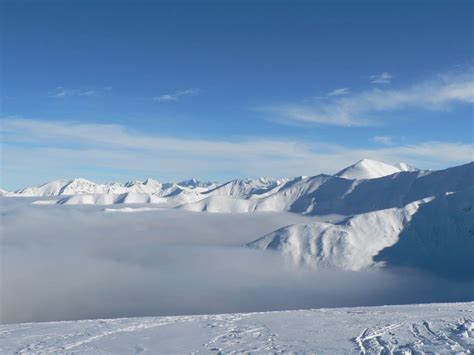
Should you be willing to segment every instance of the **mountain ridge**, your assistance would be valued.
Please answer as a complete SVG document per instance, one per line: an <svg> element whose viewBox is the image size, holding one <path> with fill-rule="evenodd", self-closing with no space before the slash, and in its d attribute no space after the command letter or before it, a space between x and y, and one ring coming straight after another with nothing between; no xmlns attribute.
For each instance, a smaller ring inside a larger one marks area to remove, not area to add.
<svg viewBox="0 0 474 355"><path fill-rule="evenodd" d="M138 192L160 194L161 190L168 189L173 186L181 188L196 189L206 194L213 195L229 195L235 197L240 197L251 194L263 194L277 187L281 187L288 182L297 179L304 179L309 177L301 176L302 177L285 178L263 177L252 179L247 178L243 179L236 179L226 182L220 184L207 181L203 181L193 178L175 183L176 182L167 182L163 183L155 179L150 177L143 181L136 180L123 183L114 182L106 183L96 183L90 180L82 178L66 179L53 180L40 185L21 188L12 192L4 190L0 190L3 195L28 196L33 197L71 195L87 193L91 194L95 193L108 194L120 194L128 192ZM412 171L417 169L411 167L404 163L399 163L396 165L391 165L373 160L363 159L331 176L347 175L345 178L352 179L349 172L355 169L365 169L364 178L372 178L381 177L382 174L394 173L402 171Z"/></svg>
<svg viewBox="0 0 474 355"><path fill-rule="evenodd" d="M348 179L368 179L377 178L394 174L399 172L406 171L412 171L419 170L405 163L398 163L394 165L389 164L374 160L368 159L363 159L350 166L343 169L334 175L340 177Z"/></svg>

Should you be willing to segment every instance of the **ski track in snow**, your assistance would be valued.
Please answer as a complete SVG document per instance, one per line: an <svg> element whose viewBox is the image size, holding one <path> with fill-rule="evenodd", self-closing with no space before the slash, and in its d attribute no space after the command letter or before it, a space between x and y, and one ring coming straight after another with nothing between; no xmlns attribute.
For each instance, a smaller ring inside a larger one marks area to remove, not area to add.
<svg viewBox="0 0 474 355"><path fill-rule="evenodd" d="M474 302L465 303L323 309L294 311L191 316L157 317L16 324L0 326L0 354L199 354L250 354L254 353L275 354L285 353L296 354L340 354L426 354L441 353L468 354L474 352Z"/></svg>

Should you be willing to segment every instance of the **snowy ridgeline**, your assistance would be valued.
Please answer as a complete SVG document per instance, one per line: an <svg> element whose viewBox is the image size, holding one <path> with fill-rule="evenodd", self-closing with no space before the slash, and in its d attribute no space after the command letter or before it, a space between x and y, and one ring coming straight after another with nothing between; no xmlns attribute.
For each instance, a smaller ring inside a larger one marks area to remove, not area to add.
<svg viewBox="0 0 474 355"><path fill-rule="evenodd" d="M284 179L262 178L255 180L233 180L220 185L190 180L176 184L172 183L163 184L153 179L148 179L143 182L131 182L124 184L98 184L82 179L66 181L58 180L41 186L25 188L14 193L3 192L3 196L40 197L33 204L88 205L157 204L192 211L217 213L290 212L307 215L323 215L336 214L345 216L404 206L419 200L466 189L473 186L474 163L439 171L422 171L403 165L399 167L368 160L363 160L335 175L318 175L310 177L282 178Z"/></svg>
<svg viewBox="0 0 474 355"><path fill-rule="evenodd" d="M151 212L153 207L145 208L143 204L158 205L153 209L166 208L175 208L188 211L217 213L291 212L307 216L327 216L326 222L314 222L287 226L262 237L258 235L245 246L257 249L277 251L298 264L304 264L317 268L334 268L357 271L362 269L387 265L414 267L457 278L472 278L474 274L474 162L460 166L438 171L421 171L404 164L390 165L370 160L362 160L334 175L321 175L283 179L263 178L256 180L234 180L220 185L200 182L194 179L175 184L163 184L151 179L141 182L131 182L124 184L97 184L81 179L69 181L57 181L37 187L27 188L6 196L41 196L34 204L76 205L128 205L120 209L105 208L104 212Z"/></svg>
<svg viewBox="0 0 474 355"><path fill-rule="evenodd" d="M278 251L296 263L309 265L319 269L326 267L357 271L374 266L408 266L426 270L453 278L472 278L474 274L474 210L472 206L474 202L474 188L461 192L417 201L400 208L393 208L355 215L334 223L315 222L291 225L277 230L247 245L252 248Z"/></svg>
<svg viewBox="0 0 474 355"><path fill-rule="evenodd" d="M161 354L272 353L360 354L422 354L445 353L466 354L474 351L474 303L454 303L450 304L435 304L326 309L274 312L187 316L133 318L123 319L75 321L40 323L26 323L0 326L0 353L5 354L60 354L64 353L85 354L134 354L138 353Z"/></svg>
<svg viewBox="0 0 474 355"><path fill-rule="evenodd" d="M143 197L139 197L135 203L153 203L166 202L162 199L156 199L156 197L166 197L172 202L176 202L171 198L178 195L182 195L178 202L190 202L214 195L223 196L229 196L235 198L248 198L254 195L260 195L280 187L289 182L299 180L305 180L306 177L276 179L271 177L263 177L255 180L249 179L233 180L223 184L204 182L194 179L187 180L176 183L162 183L150 177L144 181L131 181L124 183L108 183L100 184L81 178L69 180L57 180L38 186L27 187L13 192L0 189L0 195L7 196L43 197L82 195L122 195L122 197L111 198L102 196L94 198L87 198L83 200L77 198L70 201L63 199L58 203L83 204L101 204L134 203L133 199L131 196L151 195L146 202ZM403 163L391 165L380 162L364 159L334 175L333 176L351 180L356 179L368 179L381 177L405 171L416 171L418 170ZM124 196L130 194L129 200L124 200ZM191 192L191 196L183 197Z"/></svg>

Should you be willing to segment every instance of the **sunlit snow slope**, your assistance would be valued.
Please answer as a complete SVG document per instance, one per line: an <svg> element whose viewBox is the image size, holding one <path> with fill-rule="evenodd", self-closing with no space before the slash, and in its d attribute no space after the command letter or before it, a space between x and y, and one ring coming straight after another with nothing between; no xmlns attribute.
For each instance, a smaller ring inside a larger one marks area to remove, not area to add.
<svg viewBox="0 0 474 355"><path fill-rule="evenodd" d="M404 171L416 171L416 168L412 167L405 163L399 163L395 165L392 165L377 161L368 159L363 159L352 165L346 168L335 174L336 176L348 179L369 179L381 177Z"/></svg>
<svg viewBox="0 0 474 355"><path fill-rule="evenodd" d="M424 354L445 353L466 354L474 351L474 303L415 305L347 308L255 313L190 316L158 317L20 324L0 326L0 353L5 354L169 354L285 353L318 354Z"/></svg>
<svg viewBox="0 0 474 355"><path fill-rule="evenodd" d="M192 211L225 212L285 211L309 215L326 215L330 214L351 215L391 208L401 208L412 202L422 199L471 188L474 184L474 162L464 165L443 170L430 172L416 171L399 172L392 175L370 179L354 180L328 175L318 175L311 177L298 177L263 193L246 195L242 193L242 197L234 197L239 194L205 197L194 202L183 204L180 208Z"/></svg>
<svg viewBox="0 0 474 355"><path fill-rule="evenodd" d="M373 265L375 256L383 249L391 246L398 242L400 233L418 209L420 202L412 203L403 208L395 208L362 214L347 218L335 224L316 222L292 225L282 228L246 245L252 248L277 251L289 258L297 264L306 264L316 268L333 267L356 271Z"/></svg>
<svg viewBox="0 0 474 355"><path fill-rule="evenodd" d="M474 277L474 187L454 193L445 194L411 203L402 208L394 208L354 215L334 224L317 222L287 226L246 245L253 248L277 251L297 264L306 264L316 268L334 267L349 270L357 270L376 265L407 267L414 267L450 277L463 279Z"/></svg>

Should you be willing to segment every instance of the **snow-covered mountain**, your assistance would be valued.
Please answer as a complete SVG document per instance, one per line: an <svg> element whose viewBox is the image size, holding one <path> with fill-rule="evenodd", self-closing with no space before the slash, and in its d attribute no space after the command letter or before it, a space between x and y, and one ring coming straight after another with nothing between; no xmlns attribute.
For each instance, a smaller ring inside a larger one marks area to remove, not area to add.
<svg viewBox="0 0 474 355"><path fill-rule="evenodd" d="M234 198L247 198L264 194L273 189L283 185L285 183L291 179L287 178L277 179L270 177L261 177L258 179L251 179L233 180L218 186L206 192L205 194L211 196L226 196Z"/></svg>
<svg viewBox="0 0 474 355"><path fill-rule="evenodd" d="M249 185L244 185L244 189L239 189L242 185L237 181L222 185L222 189L217 194L212 191L202 197L205 197L192 203L181 205L179 208L192 211L204 211L217 213L230 212L244 213L245 212L271 212L292 211L292 207L298 200L314 192L333 177L329 175L318 175L313 177L300 177L285 180L281 183L266 190L260 190L256 193L245 194L243 191ZM309 210L300 212L305 213L309 212ZM308 210L312 207L308 205Z"/></svg>
<svg viewBox="0 0 474 355"><path fill-rule="evenodd" d="M153 194L163 197L176 195L184 191L192 191L201 193L203 199L210 196L224 196L242 199L262 198L277 192L288 184L302 185L301 181L307 181L311 186L313 178L304 177L286 178L261 177L257 179L237 179L221 184L198 180L193 178L176 183L162 183L152 178L148 178L144 181L129 181L125 183L108 183L100 184L81 178L69 180L55 180L39 186L26 187L8 195L36 197L67 196L82 194L123 194L128 192ZM416 169L404 164L391 165L371 160L365 159L340 171L334 176L347 179L370 179L384 176L404 171L416 171ZM4 190L1 194L8 194ZM321 176L331 176L329 175L317 175Z"/></svg>
<svg viewBox="0 0 474 355"><path fill-rule="evenodd" d="M403 171L413 171L418 170L405 163L398 163L394 165L387 164L379 161L367 159L363 159L352 165L342 170L335 174L335 176L348 179L372 179L394 174Z"/></svg>
<svg viewBox="0 0 474 355"><path fill-rule="evenodd" d="M85 179L79 178L71 180L57 180L38 186L33 187L29 187L16 191L15 194L25 196L50 196L69 195L89 193L99 193L103 191L98 191L98 186L93 182Z"/></svg>
<svg viewBox="0 0 474 355"><path fill-rule="evenodd" d="M315 268L334 267L342 269L356 271L373 265L375 256L383 249L396 243L400 233L409 222L413 214L417 211L420 202L412 203L403 208L395 208L366 213L346 218L335 224L316 222L292 225L279 229L253 242L247 244L248 247L265 250L276 250L297 264L306 264Z"/></svg>
<svg viewBox="0 0 474 355"><path fill-rule="evenodd" d="M74 195L66 197L60 199L55 202L57 204L82 204L101 205L124 204L133 204L156 203L163 203L167 200L158 196L146 193L134 192L127 192L120 194L82 194Z"/></svg>
<svg viewBox="0 0 474 355"><path fill-rule="evenodd" d="M474 178L474 162L460 166L438 171L422 171L403 166L389 168L398 170L393 174L380 177L357 179L322 174L317 176L279 179L269 178L234 180L217 186L192 180L185 182L184 186L174 183L163 183L150 179L125 183L97 184L83 179L59 180L37 187L32 187L17 191L16 196L59 196L92 195L89 197L61 199L56 203L73 203L77 204L98 202L107 204L124 203L133 203L136 198L121 198L128 193L148 194L148 197L142 197L137 200L153 203L159 201L184 210L220 213L238 212L243 213L259 211L268 212L290 212L308 215L320 215L337 214L346 216L394 208L401 208L412 202L450 192L454 192L472 187ZM381 168L387 164L364 160L344 170L348 173L354 167L364 167L365 177L381 173ZM93 195L115 195L113 196L92 196ZM388 169L382 169L386 174Z"/></svg>
<svg viewBox="0 0 474 355"><path fill-rule="evenodd" d="M458 278L472 278L474 274L474 261L473 257L474 245L474 187L454 193L444 194L411 203L401 208L393 208L364 213L346 218L336 223L324 223L316 222L292 225L277 230L247 245L252 248L277 251L297 264L305 264L315 268L337 268L354 271L377 265L404 266L414 267Z"/></svg>
<svg viewBox="0 0 474 355"><path fill-rule="evenodd" d="M422 171L405 166L391 168L399 170L393 174L376 178L352 179L324 174L315 176L278 179L269 178L234 180L217 186L192 180L185 182L184 186L174 183L161 183L152 179L122 183L99 184L83 179L59 180L37 187L32 187L17 191L16 196L71 196L84 194L91 195L121 195L129 193L149 194L148 198L142 198L138 200L164 203L187 210L220 213L238 212L243 213L259 211L270 212L291 212L309 215L325 215L330 214L351 215L391 208L400 208L412 202L448 192L453 192L470 187L474 178L474 162L460 166L438 171ZM136 199L124 199L119 196L94 196L86 198L71 198L71 202L61 199L59 203L73 203L77 204L98 202L110 204L121 203L130 203ZM365 160L352 166L368 168L372 167L371 174L379 173L384 164ZM343 170L349 171L351 167ZM398 171L402 169L411 171Z"/></svg>
<svg viewBox="0 0 474 355"><path fill-rule="evenodd" d="M190 178L192 179L185 180L177 183L177 185L184 187L197 188L197 187L206 188L212 188L216 186L217 186L217 184L213 182L205 181L201 181L194 178Z"/></svg>
<svg viewBox="0 0 474 355"><path fill-rule="evenodd" d="M381 262L390 266L408 266L431 271L437 274L459 279L474 279L474 186L454 193L450 192L438 196L428 203L422 204L399 235L399 241L391 247L384 249L373 259L377 262Z"/></svg>
<svg viewBox="0 0 474 355"><path fill-rule="evenodd" d="M189 191L193 190L201 192L206 191L211 188L215 187L215 183L201 182L195 179L184 181L182 185L174 183L162 183L154 179L149 178L144 181L129 181L125 183L108 183L100 184L81 178L77 178L70 180L57 180L38 186L24 188L16 191L10 195L30 197L70 196L88 194L117 194L134 193L153 194L161 197L179 193L184 190Z"/></svg>
<svg viewBox="0 0 474 355"><path fill-rule="evenodd" d="M310 215L325 215L330 214L351 215L397 207L401 207L418 200L450 192L458 191L472 187L474 179L474 162L461 166L438 171L426 172L422 171L400 172L392 175L371 179L353 180L327 175L318 175L311 177L302 177L293 179L265 193L247 195L242 198L224 195L219 198L215 196L210 196L189 204L183 204L180 208L193 211L226 212L285 211Z"/></svg>
<svg viewBox="0 0 474 355"><path fill-rule="evenodd" d="M401 266L411 266L447 274L451 277L465 277L474 275L474 263L472 255L474 248L474 217L473 213L474 189L474 162L440 171L405 171L377 178L355 180L327 175L320 175L289 180L279 187L260 194L246 195L242 198L225 195L208 197L179 207L193 211L222 212L286 211L309 215L335 215L348 216L336 223L315 222L284 227L246 245L253 248L277 251L298 264L306 264L316 268L332 267L350 270L358 270L369 267L386 264Z"/></svg>

